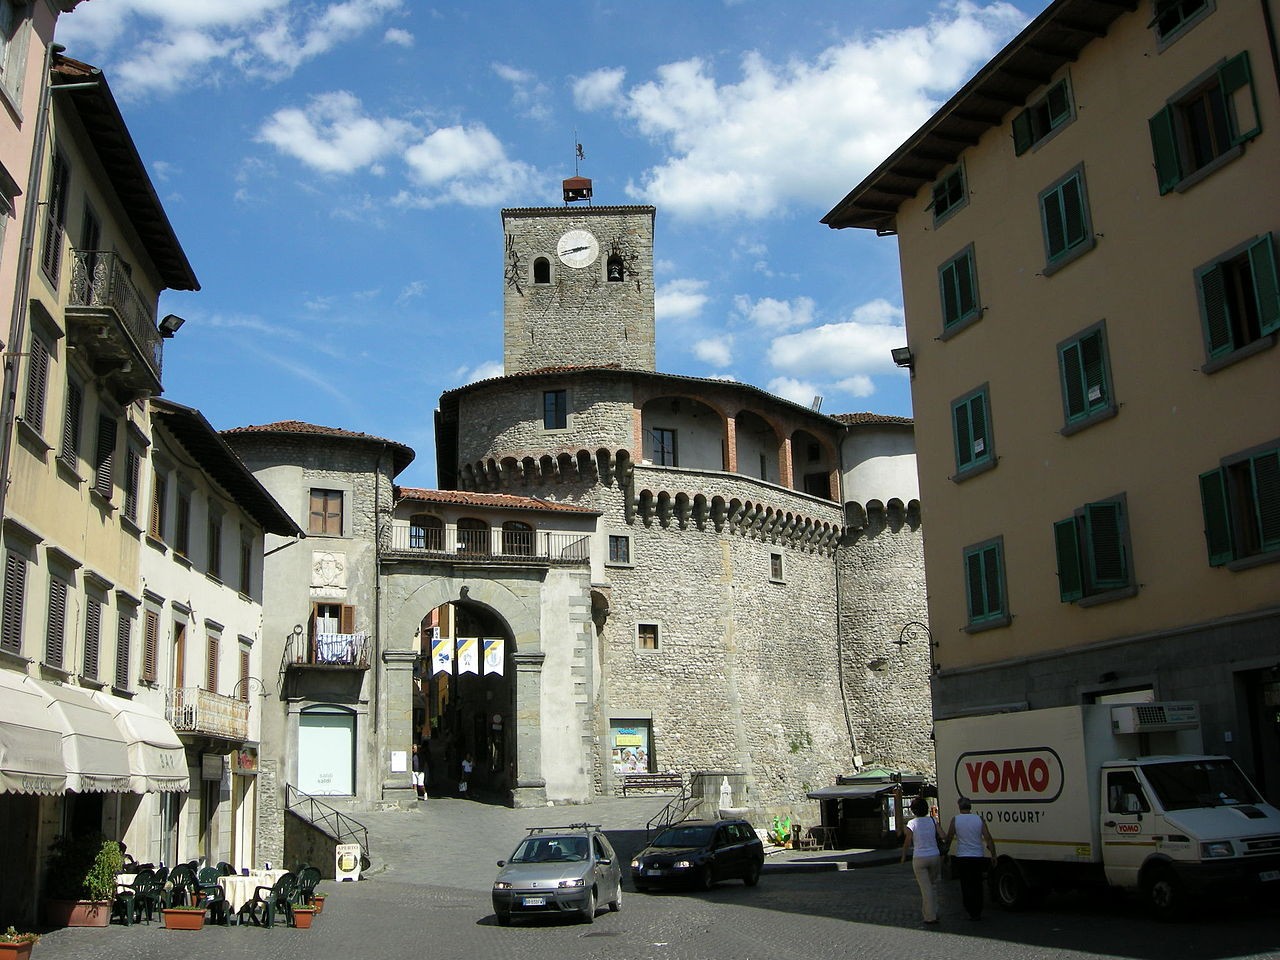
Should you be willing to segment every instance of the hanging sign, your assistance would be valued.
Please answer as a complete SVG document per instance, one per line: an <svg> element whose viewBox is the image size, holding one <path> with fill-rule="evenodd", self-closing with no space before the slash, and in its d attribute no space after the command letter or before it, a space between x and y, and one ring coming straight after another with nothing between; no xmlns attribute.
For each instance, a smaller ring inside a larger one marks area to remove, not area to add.
<svg viewBox="0 0 1280 960"><path fill-rule="evenodd" d="M483 643L483 673L488 674L504 675L504 653L505 649L504 638L484 638Z"/></svg>
<svg viewBox="0 0 1280 960"><path fill-rule="evenodd" d="M454 654L453 639L449 637L434 636L431 641L431 674L446 673L452 674Z"/></svg>
<svg viewBox="0 0 1280 960"><path fill-rule="evenodd" d="M471 638L458 638L457 645L458 671L459 675L470 673L479 674L479 638Z"/></svg>

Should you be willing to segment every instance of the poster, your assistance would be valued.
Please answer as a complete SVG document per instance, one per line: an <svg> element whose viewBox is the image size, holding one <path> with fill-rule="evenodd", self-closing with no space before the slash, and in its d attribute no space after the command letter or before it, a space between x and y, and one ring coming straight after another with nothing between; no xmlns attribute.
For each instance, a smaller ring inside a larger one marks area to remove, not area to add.
<svg viewBox="0 0 1280 960"><path fill-rule="evenodd" d="M611 756L614 774L641 773L651 772L650 757L649 727L647 723L622 722L611 724Z"/></svg>

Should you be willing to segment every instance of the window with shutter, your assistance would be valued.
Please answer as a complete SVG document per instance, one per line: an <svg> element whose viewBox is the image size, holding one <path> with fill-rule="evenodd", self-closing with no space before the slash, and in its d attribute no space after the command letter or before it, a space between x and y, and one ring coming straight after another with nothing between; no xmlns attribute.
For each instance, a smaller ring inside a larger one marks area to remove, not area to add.
<svg viewBox="0 0 1280 960"><path fill-rule="evenodd" d="M993 466L995 462L988 393L985 386L951 403L956 462L956 474L952 479L957 481Z"/></svg>
<svg viewBox="0 0 1280 960"><path fill-rule="evenodd" d="M142 458L140 454L133 446L129 445L126 452L126 466L124 500L124 513L125 517L136 524L138 517Z"/></svg>
<svg viewBox="0 0 1280 960"><path fill-rule="evenodd" d="M118 614L117 624L115 670L114 687L119 690L126 691L130 689L130 665L133 616L122 609Z"/></svg>
<svg viewBox="0 0 1280 960"><path fill-rule="evenodd" d="M99 416L98 431L94 465L95 467L94 491L102 497L108 500L112 499L114 488L114 479L113 468L117 434L117 422L112 416Z"/></svg>
<svg viewBox="0 0 1280 960"><path fill-rule="evenodd" d="M46 642L44 662L51 667L62 669L64 664L68 586L67 582L56 576L51 575L49 583Z"/></svg>
<svg viewBox="0 0 1280 960"><path fill-rule="evenodd" d="M969 246L939 267L939 279L944 333L952 334L980 317L981 311L979 303L973 244Z"/></svg>
<svg viewBox="0 0 1280 960"><path fill-rule="evenodd" d="M1268 233L1239 245L1218 258L1196 269L1195 274L1207 361L1204 371L1211 372L1252 353L1234 356L1238 351L1264 340L1273 345L1280 330L1280 270L1277 265L1277 246L1274 234Z"/></svg>
<svg viewBox="0 0 1280 960"><path fill-rule="evenodd" d="M1039 195L1046 259L1045 276L1051 274L1093 248L1095 244L1084 181L1083 166L1078 166Z"/></svg>
<svg viewBox="0 0 1280 960"><path fill-rule="evenodd" d="M1199 476L1208 559L1211 566L1234 565L1252 566L1259 562L1280 560L1280 441L1274 441L1269 445L1224 459L1222 467Z"/></svg>
<svg viewBox="0 0 1280 960"><path fill-rule="evenodd" d="M153 471L150 512L148 530L150 536L157 540L163 540L166 534L165 517L167 502L167 477L157 468Z"/></svg>
<svg viewBox="0 0 1280 960"><path fill-rule="evenodd" d="M98 678L101 632L101 623L102 601L91 595L86 597L83 661L82 674L93 681Z"/></svg>
<svg viewBox="0 0 1280 960"><path fill-rule="evenodd" d="M640 651L657 652L660 648L660 629L657 623L638 623L637 628L637 646Z"/></svg>
<svg viewBox="0 0 1280 960"><path fill-rule="evenodd" d="M241 535L239 559L239 592L247 596L251 595L253 564L253 535L246 530L242 528Z"/></svg>
<svg viewBox="0 0 1280 960"><path fill-rule="evenodd" d="M144 644L141 680L150 683L154 683L158 680L159 626L160 616L158 611L147 608L145 612L144 627Z"/></svg>
<svg viewBox="0 0 1280 960"><path fill-rule="evenodd" d="M206 689L211 693L218 693L219 658L220 654L220 636L210 631L207 636L206 681Z"/></svg>
<svg viewBox="0 0 1280 960"><path fill-rule="evenodd" d="M74 472L78 467L80 448L80 439L83 409L83 387L73 380L67 379L62 442L59 459Z"/></svg>
<svg viewBox="0 0 1280 960"><path fill-rule="evenodd" d="M45 274L56 288L58 281L65 233L66 211L70 172L62 153L55 148L51 160L49 195L45 205L43 246L41 256L41 266Z"/></svg>
<svg viewBox="0 0 1280 960"><path fill-rule="evenodd" d="M1005 603L1003 548L1002 538L996 538L964 549L964 568L968 613L968 632L1006 625L1011 621Z"/></svg>
<svg viewBox="0 0 1280 960"><path fill-rule="evenodd" d="M1100 323L1058 344L1058 355L1065 424L1062 433L1069 434L1115 414L1117 409L1111 388L1109 361L1107 353L1105 324Z"/></svg>
<svg viewBox="0 0 1280 960"><path fill-rule="evenodd" d="M967 204L968 196L963 166L959 165L942 174L933 186L930 207L932 211L935 227Z"/></svg>
<svg viewBox="0 0 1280 960"><path fill-rule="evenodd" d="M222 566L222 527L223 515L210 505L207 527L207 574L221 580Z"/></svg>
<svg viewBox="0 0 1280 960"><path fill-rule="evenodd" d="M1215 8L1214 0L1154 0L1154 16L1149 25L1163 46L1198 22Z"/></svg>
<svg viewBox="0 0 1280 960"><path fill-rule="evenodd" d="M33 334L30 342L29 355L27 359L27 376L25 400L23 410L23 421L32 429L38 433L43 433L50 355L50 348L41 337Z"/></svg>
<svg viewBox="0 0 1280 960"><path fill-rule="evenodd" d="M1063 78L1051 86L1045 94L1015 116L1012 125L1015 155L1021 155L1039 144L1055 131L1074 119L1073 103L1067 79Z"/></svg>
<svg viewBox="0 0 1280 960"><path fill-rule="evenodd" d="M25 601L25 585L28 561L19 554L9 551L5 555L5 567L3 597L3 612L0 618L0 648L15 654L20 654L22 646L23 618Z"/></svg>
<svg viewBox="0 0 1280 960"><path fill-rule="evenodd" d="M184 557L190 557L190 538L191 500L189 492L179 487L177 494L175 506L175 527L174 548L175 552Z"/></svg>
<svg viewBox="0 0 1280 960"><path fill-rule="evenodd" d="M343 634L354 634L356 631L355 627L356 609L354 606L346 605L341 606L339 632Z"/></svg>
<svg viewBox="0 0 1280 960"><path fill-rule="evenodd" d="M1054 534L1061 600L1066 603L1091 598L1109 599L1132 595L1134 584L1130 562L1125 503L1123 496L1112 499L1088 503L1072 517L1054 524Z"/></svg>
<svg viewBox="0 0 1280 960"><path fill-rule="evenodd" d="M238 687L240 699L245 702L249 701L250 659L250 649L242 645L239 651L239 678Z"/></svg>
<svg viewBox="0 0 1280 960"><path fill-rule="evenodd" d="M312 489L310 493L310 521L309 532L314 535L335 536L343 536L343 492L334 490Z"/></svg>

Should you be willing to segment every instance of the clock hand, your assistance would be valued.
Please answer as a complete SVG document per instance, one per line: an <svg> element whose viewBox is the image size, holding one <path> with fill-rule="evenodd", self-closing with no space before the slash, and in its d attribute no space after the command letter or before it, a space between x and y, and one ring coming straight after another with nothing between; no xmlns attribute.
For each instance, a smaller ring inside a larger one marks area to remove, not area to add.
<svg viewBox="0 0 1280 960"><path fill-rule="evenodd" d="M565 255L584 251L589 249L589 244L566 249L561 253Z"/></svg>

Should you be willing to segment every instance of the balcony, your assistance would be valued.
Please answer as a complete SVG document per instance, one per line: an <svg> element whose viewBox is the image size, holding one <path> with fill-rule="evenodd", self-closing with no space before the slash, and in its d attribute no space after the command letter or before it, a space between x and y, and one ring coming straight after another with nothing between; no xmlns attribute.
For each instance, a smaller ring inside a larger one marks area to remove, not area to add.
<svg viewBox="0 0 1280 960"><path fill-rule="evenodd" d="M162 337L156 325L154 302L144 298L130 276L128 264L115 252L74 250L72 254L70 286L65 313L70 343L84 351L96 374L109 378L125 398L161 393Z"/></svg>
<svg viewBox="0 0 1280 960"><path fill-rule="evenodd" d="M496 526L480 529L429 527L398 524L392 527L389 553L396 555L460 561L513 563L533 560L557 563L582 563L590 560L591 538L589 534L505 529Z"/></svg>
<svg viewBox="0 0 1280 960"><path fill-rule="evenodd" d="M248 739L248 723L249 703L236 698L216 694L199 687L168 688L166 699L166 718L177 733L205 735L233 742L241 743Z"/></svg>
<svg viewBox="0 0 1280 960"><path fill-rule="evenodd" d="M284 656L286 668L307 668L341 670L367 670L369 666L369 635L362 633L345 634L335 633L331 634L320 634L310 638L304 636L292 637L286 645Z"/></svg>

